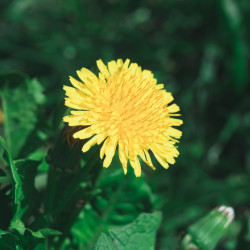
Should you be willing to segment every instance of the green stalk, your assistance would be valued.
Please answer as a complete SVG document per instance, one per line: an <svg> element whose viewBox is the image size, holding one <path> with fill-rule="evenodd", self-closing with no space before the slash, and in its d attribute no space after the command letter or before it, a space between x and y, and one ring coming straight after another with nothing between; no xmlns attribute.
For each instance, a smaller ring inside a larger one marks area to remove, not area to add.
<svg viewBox="0 0 250 250"><path fill-rule="evenodd" d="M87 180L90 172L97 160L97 153L99 152L99 148L97 148L90 157L86 163L83 168L82 168L75 174L75 178L71 180L70 184L68 185L66 190L63 193L63 195L59 201L55 206L56 208L53 213L53 217L56 221L61 212L69 201L70 201L70 199L77 190L80 185L80 183Z"/></svg>

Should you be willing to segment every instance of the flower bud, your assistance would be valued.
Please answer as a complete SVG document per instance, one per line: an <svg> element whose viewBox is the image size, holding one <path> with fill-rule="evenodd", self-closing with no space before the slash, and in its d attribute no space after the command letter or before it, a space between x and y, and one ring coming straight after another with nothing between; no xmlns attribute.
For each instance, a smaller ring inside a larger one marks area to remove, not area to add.
<svg viewBox="0 0 250 250"><path fill-rule="evenodd" d="M234 212L233 208L224 206L219 206L213 210L205 216L193 224L188 228L188 234L184 238L182 244L183 250L196 250L194 249L210 250L214 249L217 244L225 235L230 225L234 218Z"/></svg>

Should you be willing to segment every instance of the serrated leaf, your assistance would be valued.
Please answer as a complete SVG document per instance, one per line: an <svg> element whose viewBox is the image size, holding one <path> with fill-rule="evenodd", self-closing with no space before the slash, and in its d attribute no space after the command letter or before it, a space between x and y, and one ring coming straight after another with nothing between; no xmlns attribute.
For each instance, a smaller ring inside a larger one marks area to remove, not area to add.
<svg viewBox="0 0 250 250"><path fill-rule="evenodd" d="M11 228L15 229L14 228L22 234L24 233L25 229L24 225L20 220L21 216L23 215L24 211L21 206L21 202L24 198L24 195L22 187L21 179L19 175L15 165L11 156L6 146L6 144L4 138L0 136L0 143L2 147L4 150L4 155L3 155L6 160L8 165L10 166L13 179L14 183L14 201L16 205L16 211L11 223Z"/></svg>
<svg viewBox="0 0 250 250"><path fill-rule="evenodd" d="M161 222L162 217L161 213L157 212L156 213L150 214L143 213L132 223L119 229L110 230L109 234L114 244L118 250L127 250L136 249L151 250L155 249L155 244L156 234Z"/></svg>
<svg viewBox="0 0 250 250"><path fill-rule="evenodd" d="M20 235L24 235L27 230L34 236L38 238L42 238L48 235L58 235L59 232L51 229L40 229L39 231L35 232L29 229L27 229L21 219L23 215L27 210L32 208L31 203L34 207L35 202L34 201L34 197L36 197L36 191L34 185L34 180L39 162L30 160L21 160L14 162L6 146L4 138L0 136L0 143L4 150L4 156L7 161L8 165L10 166L14 182L14 201L16 205L16 211L14 216L11 222L10 228L18 231Z"/></svg>
<svg viewBox="0 0 250 250"><path fill-rule="evenodd" d="M40 200L37 191L35 187L35 178L37 173L37 169L40 162L26 159L25 160L21 160L15 161L15 164L22 183L22 188L24 196L22 201L21 202L22 207L26 207L27 205L27 210L32 210L37 204L38 202L40 205Z"/></svg>
<svg viewBox="0 0 250 250"><path fill-rule="evenodd" d="M7 162L11 169L12 174L14 182L15 182L15 203L18 204L19 204L24 197L24 196L21 184L21 180L16 168L16 167L12 158L7 148L6 143L3 137L0 136L0 143L1 145L4 150L4 157L6 158Z"/></svg>
<svg viewBox="0 0 250 250"><path fill-rule="evenodd" d="M0 90L4 120L3 118L4 132L8 148L15 159L26 142L28 137L35 127L37 120L38 105L42 104L44 102L44 98L42 85L38 83L35 79L31 80L22 75L16 74L5 74L0 76L0 80L3 86ZM18 86L16 83L18 80Z"/></svg>
<svg viewBox="0 0 250 250"><path fill-rule="evenodd" d="M112 244L112 239L107 235L108 234L102 233L97 242L94 248L92 249L95 250L101 250L105 249L106 250L115 250L115 247L113 243Z"/></svg>

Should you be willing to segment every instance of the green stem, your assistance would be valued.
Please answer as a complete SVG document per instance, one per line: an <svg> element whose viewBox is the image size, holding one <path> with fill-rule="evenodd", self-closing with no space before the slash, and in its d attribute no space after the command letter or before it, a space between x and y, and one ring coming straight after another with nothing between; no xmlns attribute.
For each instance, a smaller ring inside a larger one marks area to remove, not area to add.
<svg viewBox="0 0 250 250"><path fill-rule="evenodd" d="M77 207L76 205L78 200L82 198L86 200L89 199L89 194L84 193L80 190L78 190L80 183L86 180L90 177L89 174L93 168L95 163L98 158L96 153L99 152L99 148L97 148L90 157L83 168L79 172L75 174L77 176L71 182L71 183L67 188L62 198L55 207L57 207L53 214L54 222L60 224L55 224L56 227L60 227L62 232L66 235L70 232L70 229L78 217L80 212L82 211L83 207ZM99 169L95 172L95 176L91 176L91 183L94 185L101 171ZM59 249L61 248L61 245L64 241L66 239L61 236L56 244L56 248ZM65 218L65 216L60 216L64 211L67 216L67 220L61 226L60 223L59 218ZM97 166L98 168L101 166Z"/></svg>
<svg viewBox="0 0 250 250"><path fill-rule="evenodd" d="M55 178L56 174L57 174L55 170L54 172L54 169L50 169L48 178L47 193L45 203L45 213L46 213L50 212L53 206L54 199L56 192L57 188L57 184L58 180L59 179Z"/></svg>
<svg viewBox="0 0 250 250"><path fill-rule="evenodd" d="M76 177L75 177L67 187L68 188L64 191L63 195L59 201L55 206L55 209L53 213L53 218L55 222L58 218L58 217L65 207L71 198L78 188L81 182L85 181L88 177L90 175L88 175L96 161L95 156L97 159L97 153L99 150L99 148L97 148L90 157L86 163L83 168L80 169L78 173L75 174Z"/></svg>
<svg viewBox="0 0 250 250"><path fill-rule="evenodd" d="M45 239L45 249L48 250L50 249L49 244L49 238L47 236Z"/></svg>
<svg viewBox="0 0 250 250"><path fill-rule="evenodd" d="M9 115L8 110L8 108L6 102L6 100L3 95L0 96L2 100L2 107L4 115L4 121L3 123L5 135L6 141L6 143L10 152L11 154L12 152L12 148L10 136L11 133L10 132L9 120L8 113Z"/></svg>

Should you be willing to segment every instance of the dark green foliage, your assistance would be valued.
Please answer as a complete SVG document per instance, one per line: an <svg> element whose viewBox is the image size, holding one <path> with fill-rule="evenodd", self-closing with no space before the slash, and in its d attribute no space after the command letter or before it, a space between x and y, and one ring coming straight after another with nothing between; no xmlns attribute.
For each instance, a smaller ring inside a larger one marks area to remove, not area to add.
<svg viewBox="0 0 250 250"><path fill-rule="evenodd" d="M107 234L103 233L102 233L97 242L94 248L92 249L97 250L105 249L110 250L115 250L115 247L112 241L112 240Z"/></svg>
<svg viewBox="0 0 250 250"><path fill-rule="evenodd" d="M25 77L25 76L17 74L2 74L0 76L1 86L0 90L2 103L2 107L4 115L4 132L8 147L13 157L18 157L28 137L35 128L38 117L39 109L39 105L44 103L45 97L42 93L43 89L40 83L36 79L30 80ZM37 135L40 131L36 131Z"/></svg>
<svg viewBox="0 0 250 250"><path fill-rule="evenodd" d="M34 197L35 193L34 180L37 163L29 161L20 161L16 164L14 163L12 158L6 146L5 140L0 136L0 144L4 151L3 156L11 170L13 192L13 198L15 206L14 211L14 216L10 224L10 230L16 232L17 236L5 231L1 230L1 245L11 247L18 246L25 249L31 249L35 246L36 242L36 238L44 238L53 235L60 235L61 233L55 230L43 228L35 232L30 229L26 228L22 220L27 210L32 210L35 203ZM26 167L29 168L30 171L27 171ZM12 241L10 241L10 237L12 237ZM32 215L30 211L29 216Z"/></svg>
<svg viewBox="0 0 250 250"><path fill-rule="evenodd" d="M1 230L0 231L0 247L3 249L15 249L16 243L17 240L18 242L18 238L15 235L5 231Z"/></svg>
<svg viewBox="0 0 250 250"><path fill-rule="evenodd" d="M248 249L250 242L249 210L250 202L250 113L249 61L250 41L249 28L250 0L187 1L153 0L98 0L70 1L0 0L0 7L0 108L4 118L0 126L0 143L0 248L14 249L17 245L20 249L84 249L95 246L97 239L99 246L111 244L112 239L108 230L120 230L144 212L162 211L162 222L156 238L156 249L178 249L187 229L216 206L223 204L235 208L236 217L229 230L227 237L216 247L221 250ZM181 129L184 133L179 145L180 155L175 164L166 171L158 164L156 172L143 165L144 176L136 179L131 172L124 176L119 161L115 160L109 169L102 169L102 162L95 155L96 148L85 154L80 153L81 145L71 147L62 133L63 127L62 117L68 112L64 106L62 85L69 85L68 75L76 76L75 70L86 67L97 73L95 61L101 57L105 63L112 59L128 58L153 72L158 81L165 83L166 90L172 92L176 102L180 107L184 123Z"/></svg>
<svg viewBox="0 0 250 250"><path fill-rule="evenodd" d="M155 239L156 233L160 224L161 218L161 213L147 214L143 213L132 223L123 227L116 229L110 230L108 234L101 234L93 250L110 249L124 250L137 249L151 250L155 249Z"/></svg>
<svg viewBox="0 0 250 250"><path fill-rule="evenodd" d="M139 179L135 177L133 172L129 171L128 175L124 177L122 169L115 170L114 168L103 173L97 184L97 189L100 189L99 194L86 205L85 208L80 215L78 220L72 227L71 231L75 238L75 243L82 245L84 250L87 246L92 246L102 232L106 232L112 228L116 228L121 225L125 225L136 219L141 212L153 212L153 203L154 197L149 186L145 182L143 178ZM112 166L117 166L118 162L116 163Z"/></svg>

